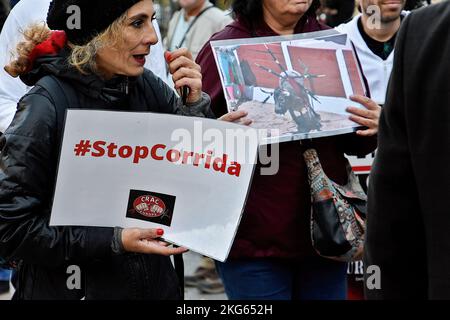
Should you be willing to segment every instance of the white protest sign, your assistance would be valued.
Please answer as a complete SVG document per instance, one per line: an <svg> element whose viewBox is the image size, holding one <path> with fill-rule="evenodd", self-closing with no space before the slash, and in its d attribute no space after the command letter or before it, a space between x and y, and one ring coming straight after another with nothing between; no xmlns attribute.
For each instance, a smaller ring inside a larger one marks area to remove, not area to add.
<svg viewBox="0 0 450 320"><path fill-rule="evenodd" d="M239 224L253 172L258 144L257 134L254 129L216 120L162 114L87 110L68 110L58 171L58 175L50 225L159 228L165 229L164 239L220 261L226 260Z"/></svg>

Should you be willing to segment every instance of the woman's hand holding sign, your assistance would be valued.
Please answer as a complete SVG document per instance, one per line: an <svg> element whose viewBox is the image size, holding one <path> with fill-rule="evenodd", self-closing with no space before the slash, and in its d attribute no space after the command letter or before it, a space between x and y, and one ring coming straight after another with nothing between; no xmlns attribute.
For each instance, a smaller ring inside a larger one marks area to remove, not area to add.
<svg viewBox="0 0 450 320"><path fill-rule="evenodd" d="M232 122L246 126L249 126L252 122L252 120L245 118L248 114L249 113L243 110L239 110L237 111L230 112L217 119L219 120L228 122Z"/></svg>
<svg viewBox="0 0 450 320"><path fill-rule="evenodd" d="M164 233L163 229L154 229L126 228L122 230L122 236L121 236L123 248L125 251L130 252L148 254L157 254L166 256L175 255L187 252L189 250L183 247L173 248L168 247L170 244L160 240L159 239Z"/></svg>
<svg viewBox="0 0 450 320"><path fill-rule="evenodd" d="M378 128L379 120L381 112L381 107L371 99L367 97L359 95L355 95L350 97L351 101L357 102L364 106L366 109L359 108L355 107L349 107L345 110L353 115L348 118L358 124L369 128L365 130L358 130L356 133L361 136L372 136L378 134Z"/></svg>

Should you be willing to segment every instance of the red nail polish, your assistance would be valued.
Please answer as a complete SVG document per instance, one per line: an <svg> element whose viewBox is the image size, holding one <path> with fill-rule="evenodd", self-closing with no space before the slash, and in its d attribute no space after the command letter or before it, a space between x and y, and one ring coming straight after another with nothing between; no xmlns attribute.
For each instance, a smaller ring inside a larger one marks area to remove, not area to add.
<svg viewBox="0 0 450 320"><path fill-rule="evenodd" d="M164 234L164 230L162 229L157 229L157 235L160 236Z"/></svg>
<svg viewBox="0 0 450 320"><path fill-rule="evenodd" d="M164 55L167 62L170 62L171 58L171 53L169 51L165 51Z"/></svg>

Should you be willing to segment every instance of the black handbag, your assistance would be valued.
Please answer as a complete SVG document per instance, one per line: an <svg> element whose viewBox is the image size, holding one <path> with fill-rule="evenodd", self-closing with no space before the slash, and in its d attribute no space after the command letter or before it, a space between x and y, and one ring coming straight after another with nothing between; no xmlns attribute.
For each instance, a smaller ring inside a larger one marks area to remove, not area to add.
<svg viewBox="0 0 450 320"><path fill-rule="evenodd" d="M330 180L324 172L315 149L308 149L303 154L307 169L312 201L311 220L310 228L313 247L318 254L324 257L346 262L360 260L363 254L363 248L365 229L366 207L367 197L363 190L348 161L346 165L348 176L348 181L346 185L342 186Z"/></svg>

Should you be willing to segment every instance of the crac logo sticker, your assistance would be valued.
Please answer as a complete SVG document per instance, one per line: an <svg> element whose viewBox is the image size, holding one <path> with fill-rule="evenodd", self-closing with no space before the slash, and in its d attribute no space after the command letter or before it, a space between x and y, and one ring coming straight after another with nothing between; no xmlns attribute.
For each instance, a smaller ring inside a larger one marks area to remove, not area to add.
<svg viewBox="0 0 450 320"><path fill-rule="evenodd" d="M170 226L171 224L176 198L175 196L153 192L137 190L130 190L130 194L128 202L126 217L129 218L137 219L159 224Z"/></svg>

